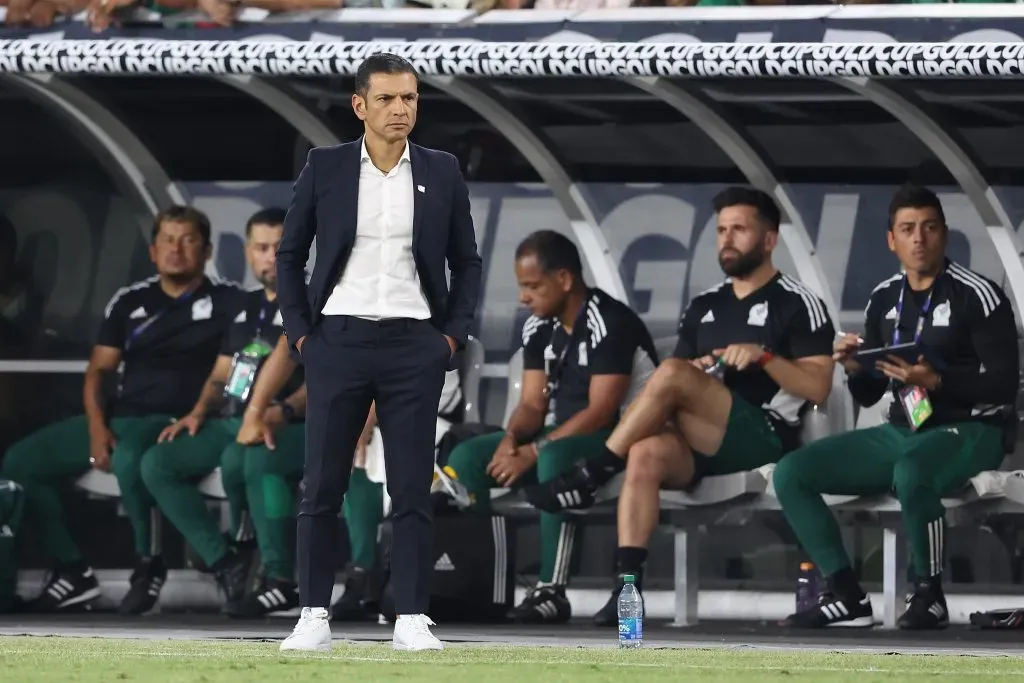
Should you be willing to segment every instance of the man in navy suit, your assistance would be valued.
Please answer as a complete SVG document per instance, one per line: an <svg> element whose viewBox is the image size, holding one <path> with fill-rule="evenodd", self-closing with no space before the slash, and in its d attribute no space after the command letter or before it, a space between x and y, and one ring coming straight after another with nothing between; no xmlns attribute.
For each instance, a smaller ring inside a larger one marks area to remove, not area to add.
<svg viewBox="0 0 1024 683"><path fill-rule="evenodd" d="M335 575L338 520L358 441L372 409L375 413L384 444L389 494L393 502L392 578L397 615L392 646L400 650L442 649L442 643L430 633L427 612L433 563L433 528L429 492L432 479L436 412L446 370L466 342L479 299L481 268L467 189L455 156L408 142L417 117L418 80L410 62L392 54L376 54L364 60L357 72L352 107L364 126L364 137L351 143L311 150L296 183L277 257L280 308L289 342L306 366L308 405L306 415L306 456L298 521L298 568L302 616L281 650L330 650L331 641L328 612ZM314 236L317 242L317 259L307 286L304 272ZM447 285L445 263L452 273Z"/></svg>

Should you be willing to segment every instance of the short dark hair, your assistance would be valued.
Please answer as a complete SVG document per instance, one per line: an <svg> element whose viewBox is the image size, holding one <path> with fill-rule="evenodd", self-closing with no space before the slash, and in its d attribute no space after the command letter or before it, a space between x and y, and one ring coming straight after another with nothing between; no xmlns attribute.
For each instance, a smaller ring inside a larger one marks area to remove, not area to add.
<svg viewBox="0 0 1024 683"><path fill-rule="evenodd" d="M371 76L378 73L395 74L409 73L416 77L418 85L418 77L412 64L403 57L390 53L379 53L370 56L363 60L357 70L355 78L355 92L362 97L366 96L369 88Z"/></svg>
<svg viewBox="0 0 1024 683"><path fill-rule="evenodd" d="M566 236L558 232L550 230L540 230L529 235L518 246L515 255L516 261L528 255L534 256L543 273L550 274L560 270L568 270L578 281L582 282L583 269L579 251L573 242Z"/></svg>
<svg viewBox="0 0 1024 683"><path fill-rule="evenodd" d="M258 225L265 225L274 226L283 225L287 212L286 210L278 207L269 207L256 212L248 220L246 224L246 238L250 237L253 226Z"/></svg>
<svg viewBox="0 0 1024 683"><path fill-rule="evenodd" d="M749 206L755 209L760 219L767 224L770 230L778 231L781 220L781 213L775 201L768 193L754 188L738 186L733 186L720 191L713 199L713 206L716 213L720 213L723 209L735 206Z"/></svg>
<svg viewBox="0 0 1024 683"><path fill-rule="evenodd" d="M154 219L152 230L152 243L156 242L162 223L167 222L188 223L197 229L205 245L211 245L211 224L207 215L201 211L192 207L180 205L173 205L160 211Z"/></svg>
<svg viewBox="0 0 1024 683"><path fill-rule="evenodd" d="M944 226L946 221L940 200L934 192L927 188L916 184L908 183L899 188L894 194L890 203L888 216L889 222L889 231L893 228L896 215L899 210L908 208L917 209L930 208L935 210Z"/></svg>

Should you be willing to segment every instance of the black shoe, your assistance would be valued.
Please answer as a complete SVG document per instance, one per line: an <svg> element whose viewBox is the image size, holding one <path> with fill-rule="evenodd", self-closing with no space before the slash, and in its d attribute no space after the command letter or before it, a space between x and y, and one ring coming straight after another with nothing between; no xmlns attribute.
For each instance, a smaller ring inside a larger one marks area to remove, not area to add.
<svg viewBox="0 0 1024 683"><path fill-rule="evenodd" d="M292 610L299 606L299 596L297 587L294 583L270 579L265 579L257 590L238 601L227 604L226 614L233 618L257 618L277 612Z"/></svg>
<svg viewBox="0 0 1024 683"><path fill-rule="evenodd" d="M250 571L250 559L247 554L230 551L225 557L220 560L211 568L218 584L224 594L226 605L241 601L246 594Z"/></svg>
<svg viewBox="0 0 1024 683"><path fill-rule="evenodd" d="M918 583L913 594L908 600L906 612L897 620L897 627L904 630L939 630L947 628L949 624L949 614L945 599L941 590L925 580Z"/></svg>
<svg viewBox="0 0 1024 683"><path fill-rule="evenodd" d="M521 624L558 624L567 623L571 617L571 606L565 594L565 588L561 586L536 586L526 597L521 604L511 610L509 616L514 623Z"/></svg>
<svg viewBox="0 0 1024 683"><path fill-rule="evenodd" d="M349 567L342 597L332 606L332 620L339 621L365 621L371 618L376 618L376 607L370 604L368 600L369 572L364 568L356 566Z"/></svg>
<svg viewBox="0 0 1024 683"><path fill-rule="evenodd" d="M865 595L860 600L851 600L838 597L831 593L827 592L819 596L818 606L790 615L782 624L791 628L812 629L830 627L844 627L865 628L874 626L874 619L869 597Z"/></svg>
<svg viewBox="0 0 1024 683"><path fill-rule="evenodd" d="M55 571L44 587L40 595L29 603L28 608L31 612L42 613L50 613L86 607L101 595L100 587L92 569L88 568L83 571L74 571L64 568Z"/></svg>
<svg viewBox="0 0 1024 683"><path fill-rule="evenodd" d="M581 463L572 470L544 483L523 488L525 495L529 503L536 508L546 512L557 513L569 510L582 510L594 506L599 485L588 470L585 463Z"/></svg>
<svg viewBox="0 0 1024 683"><path fill-rule="evenodd" d="M167 575L167 570L160 556L151 558L142 558L130 578L130 588L118 608L119 613L125 615L142 615L152 610L156 606L162 588L166 581Z"/></svg>
<svg viewBox="0 0 1024 683"><path fill-rule="evenodd" d="M618 573L616 580L616 586L612 591L608 600L605 604L593 617L593 623L599 627L612 627L618 625L618 599L624 585L624 577L629 574L634 576L634 584L641 598L643 604L643 592L642 588L643 574L642 570L638 571Z"/></svg>

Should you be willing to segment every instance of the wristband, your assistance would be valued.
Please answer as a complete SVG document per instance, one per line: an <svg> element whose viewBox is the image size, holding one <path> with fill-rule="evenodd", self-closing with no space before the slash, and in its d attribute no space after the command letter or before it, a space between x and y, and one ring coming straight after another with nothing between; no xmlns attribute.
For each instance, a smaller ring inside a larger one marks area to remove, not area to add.
<svg viewBox="0 0 1024 683"><path fill-rule="evenodd" d="M762 354L758 361L758 365L762 368L764 368L766 364L770 362L775 356L772 352L765 350Z"/></svg>

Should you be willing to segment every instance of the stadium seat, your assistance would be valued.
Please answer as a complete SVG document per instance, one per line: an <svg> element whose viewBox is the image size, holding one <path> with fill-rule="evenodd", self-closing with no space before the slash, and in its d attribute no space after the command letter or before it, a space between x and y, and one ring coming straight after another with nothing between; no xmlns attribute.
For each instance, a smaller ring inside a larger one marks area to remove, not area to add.
<svg viewBox="0 0 1024 683"><path fill-rule="evenodd" d="M94 495L107 498L120 498L121 496L118 482L114 474L95 469L91 469L76 480L76 486L81 489Z"/></svg>
<svg viewBox="0 0 1024 683"><path fill-rule="evenodd" d="M659 361L663 361L668 358L672 357L674 351L677 343L677 336L672 336L670 337L664 337L654 340L655 348Z"/></svg>
<svg viewBox="0 0 1024 683"><path fill-rule="evenodd" d="M221 468L217 467L215 470L201 480L196 486L205 496L221 500L226 500L226 494L224 490L221 475Z"/></svg>
<svg viewBox="0 0 1024 683"><path fill-rule="evenodd" d="M477 423L481 422L480 405L480 393L485 355L484 345L476 337L469 336L463 355L460 370L460 378L465 407L465 413L464 422L469 423Z"/></svg>
<svg viewBox="0 0 1024 683"><path fill-rule="evenodd" d="M521 347L510 358L508 369L508 381L505 408L505 413L502 422L502 426L507 427L510 418L520 399L522 387L522 377L524 361Z"/></svg>

